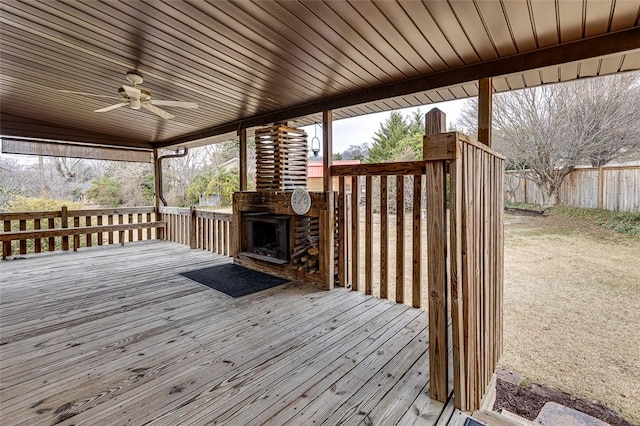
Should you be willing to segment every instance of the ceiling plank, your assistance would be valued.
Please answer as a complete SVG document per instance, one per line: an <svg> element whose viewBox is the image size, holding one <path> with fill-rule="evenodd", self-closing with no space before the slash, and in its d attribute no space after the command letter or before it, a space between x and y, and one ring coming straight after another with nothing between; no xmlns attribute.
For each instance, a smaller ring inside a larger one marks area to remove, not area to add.
<svg viewBox="0 0 640 426"><path fill-rule="evenodd" d="M463 83L488 77L492 77L546 67L640 48L640 27L629 29L535 50L489 61L440 72L377 87L369 90L354 92L280 110L267 114L254 116L244 120L235 121L156 143L155 147L166 147L237 130L243 128L253 127L279 121L288 120L326 110L332 110L354 105Z"/></svg>

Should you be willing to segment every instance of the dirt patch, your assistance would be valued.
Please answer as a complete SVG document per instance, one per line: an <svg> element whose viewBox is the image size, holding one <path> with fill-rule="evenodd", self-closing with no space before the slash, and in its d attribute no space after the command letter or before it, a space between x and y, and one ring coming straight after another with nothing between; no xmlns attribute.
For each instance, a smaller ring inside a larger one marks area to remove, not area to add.
<svg viewBox="0 0 640 426"><path fill-rule="evenodd" d="M541 385L533 383L524 386L520 383L513 383L514 375L502 370L498 372L496 386L496 400L493 409L498 412L504 409L530 420L535 420L539 412L547 402L554 402L577 410L615 426L633 426L618 414L604 406L584 399L573 397L567 393Z"/></svg>

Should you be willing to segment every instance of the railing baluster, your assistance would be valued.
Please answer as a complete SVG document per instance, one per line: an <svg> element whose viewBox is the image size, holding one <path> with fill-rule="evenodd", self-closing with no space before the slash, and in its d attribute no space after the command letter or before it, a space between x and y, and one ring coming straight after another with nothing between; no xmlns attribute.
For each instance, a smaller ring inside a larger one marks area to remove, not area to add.
<svg viewBox="0 0 640 426"><path fill-rule="evenodd" d="M23 239L22 238L19 242L19 254L26 254L27 252L27 241ZM23 220L19 220L19 230L22 231L26 230L26 220L22 219Z"/></svg>
<svg viewBox="0 0 640 426"><path fill-rule="evenodd" d="M73 239L73 251L77 251L80 247L80 235L78 234L74 234ZM76 228L80 226L80 217L78 216L74 216L73 219L73 226L76 227Z"/></svg>
<svg viewBox="0 0 640 426"><path fill-rule="evenodd" d="M119 242L121 246L124 246L125 242L125 231L119 231L118 235L119 239ZM124 216L123 214L119 214L118 217L118 223L120 224L124 224Z"/></svg>
<svg viewBox="0 0 640 426"><path fill-rule="evenodd" d="M422 251L421 224L422 175L414 175L413 190L413 233L412 238L413 244L412 267L412 306L416 308L421 307L421 280L422 276L421 271L421 255Z"/></svg>
<svg viewBox="0 0 640 426"><path fill-rule="evenodd" d="M86 245L87 247L91 247L92 245L93 234L88 233L88 234L85 235L86 241ZM86 216L85 219L85 226L91 226L92 221L91 216Z"/></svg>
<svg viewBox="0 0 640 426"><path fill-rule="evenodd" d="M98 232L97 237L97 242L98 246L102 246L104 242L104 233L102 232ZM98 226L102 226L103 224L103 217L102 215L98 215L96 219L97 220L97 224Z"/></svg>
<svg viewBox="0 0 640 426"><path fill-rule="evenodd" d="M130 229L128 233L128 240L126 241L130 242L134 241L134 234L133 229ZM127 224L131 224L134 223L133 218L133 214L129 214Z"/></svg>
<svg viewBox="0 0 640 426"><path fill-rule="evenodd" d="M338 221L339 253L338 263L339 271L338 275L339 285L343 287L347 286L346 280L348 275L346 269L348 264L347 259L348 250L347 246L346 225L346 189L344 176L340 176L338 187L339 192L338 199Z"/></svg>
<svg viewBox="0 0 640 426"><path fill-rule="evenodd" d="M352 183L351 211L352 219L351 227L352 231L352 244L351 248L352 252L352 264L351 268L352 272L352 288L355 292L358 290L359 280L359 254L358 250L359 246L359 196L360 189L359 184L359 176L352 176Z"/></svg>
<svg viewBox="0 0 640 426"><path fill-rule="evenodd" d="M41 238L35 238L34 241L34 249L35 253L40 253L41 251ZM36 218L35 220L34 218L34 230L40 230L41 228L41 220L40 218Z"/></svg>
<svg viewBox="0 0 640 426"><path fill-rule="evenodd" d="M48 251L55 251L55 237L49 237L48 240ZM49 218L48 219L48 229L54 229L55 227L55 218L51 217Z"/></svg>
<svg viewBox="0 0 640 426"><path fill-rule="evenodd" d="M373 185L373 177L369 175L365 178L366 189L365 187L365 294L369 295L372 294L373 270L373 241L372 237L373 229L373 193L372 189Z"/></svg>
<svg viewBox="0 0 640 426"><path fill-rule="evenodd" d="M7 257L12 255L12 241L7 241L3 242L3 251L2 258L6 260ZM13 229L12 228L11 220L4 220L4 230L5 232L9 232Z"/></svg>
<svg viewBox="0 0 640 426"><path fill-rule="evenodd" d="M397 175L396 179L396 260L396 302L400 303L404 303L404 247L405 243L404 226L404 175Z"/></svg>
<svg viewBox="0 0 640 426"><path fill-rule="evenodd" d="M114 244L114 233L113 231L109 231L108 234L108 244L110 245ZM114 216L113 214L109 214L108 217L108 225L113 225L114 223Z"/></svg>
<svg viewBox="0 0 640 426"><path fill-rule="evenodd" d="M379 238L380 242L380 297L386 299L388 296L388 176L380 176L380 234Z"/></svg>

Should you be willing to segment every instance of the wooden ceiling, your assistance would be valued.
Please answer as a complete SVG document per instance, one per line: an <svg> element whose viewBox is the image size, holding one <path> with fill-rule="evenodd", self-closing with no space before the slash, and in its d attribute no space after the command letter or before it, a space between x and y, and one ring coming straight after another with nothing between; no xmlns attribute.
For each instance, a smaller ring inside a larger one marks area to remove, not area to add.
<svg viewBox="0 0 640 426"><path fill-rule="evenodd" d="M298 126L320 121L320 111L333 108L335 119L477 95L477 78L494 76L494 90L500 91L640 69L640 0L585 0L353 1L76 1L27 1L1 0L0 55L1 131L3 136L31 137L148 148L181 145L207 137L210 142L233 135L237 129L287 120ZM198 110L164 107L176 117L165 121L146 111L123 107L103 114L92 111L118 102L117 91L129 70L140 71L154 99L198 102ZM113 95L113 99L64 93L59 90Z"/></svg>

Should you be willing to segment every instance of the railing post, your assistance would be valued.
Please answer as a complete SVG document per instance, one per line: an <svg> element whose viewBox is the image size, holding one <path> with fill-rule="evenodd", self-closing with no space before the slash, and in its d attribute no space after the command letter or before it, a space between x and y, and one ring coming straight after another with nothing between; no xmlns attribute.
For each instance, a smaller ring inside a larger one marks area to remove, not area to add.
<svg viewBox="0 0 640 426"><path fill-rule="evenodd" d="M188 230L189 244L191 249L197 248L197 226L196 207L192 205L190 208L190 213L189 217L190 217Z"/></svg>
<svg viewBox="0 0 640 426"><path fill-rule="evenodd" d="M426 194L427 249L429 264L427 271L428 290L429 336L430 397L439 401L446 401L448 394L447 384L448 378L448 349L447 326L448 319L447 298L447 233L446 210L446 161L441 159L431 161L427 161L425 168L426 182ZM441 133L445 130L446 122L446 115L435 107L425 115L425 121L426 136L423 146L423 155L428 159L428 136Z"/></svg>
<svg viewBox="0 0 640 426"><path fill-rule="evenodd" d="M61 228L68 228L68 210L66 206L62 206L61 211ZM62 239L62 250L64 251L68 251L69 247L69 237L67 236L63 236Z"/></svg>

